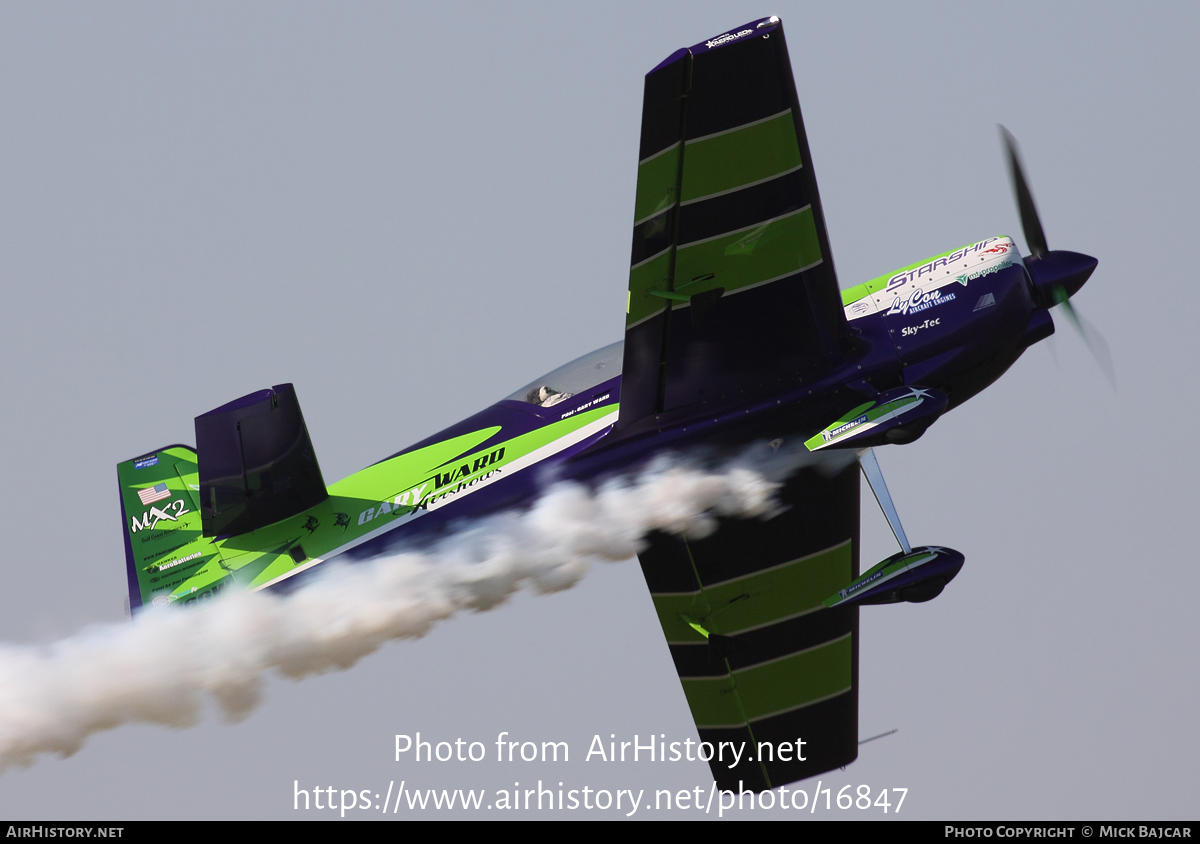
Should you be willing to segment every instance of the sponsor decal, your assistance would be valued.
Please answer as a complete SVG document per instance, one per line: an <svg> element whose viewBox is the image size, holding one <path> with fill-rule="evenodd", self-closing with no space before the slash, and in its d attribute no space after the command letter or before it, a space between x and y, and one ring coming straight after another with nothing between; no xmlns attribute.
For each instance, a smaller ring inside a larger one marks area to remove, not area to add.
<svg viewBox="0 0 1200 844"><path fill-rule="evenodd" d="M870 304L865 300L860 300L850 306L851 313L858 314L867 313L870 309Z"/></svg>
<svg viewBox="0 0 1200 844"><path fill-rule="evenodd" d="M500 469L487 469L492 465L502 461L505 453L505 448L501 447L488 454L444 472L438 472L422 483L407 490L360 513L357 523L361 526L381 516L390 514L401 515L417 509L427 509L430 504L444 498L452 496L498 474Z"/></svg>
<svg viewBox="0 0 1200 844"><path fill-rule="evenodd" d="M152 606L161 607L169 605L171 602L171 597L164 595L156 595L152 601Z"/></svg>
<svg viewBox="0 0 1200 844"><path fill-rule="evenodd" d="M747 35L752 34L754 30L746 29L735 33L729 33L705 42L705 46L710 49L715 47L738 39Z"/></svg>
<svg viewBox="0 0 1200 844"><path fill-rule="evenodd" d="M937 558L944 549L932 546L924 550L919 550L909 557L903 557L890 565L837 593L844 598L877 580L886 576L889 580L893 577L906 571L910 571L928 562Z"/></svg>
<svg viewBox="0 0 1200 844"><path fill-rule="evenodd" d="M498 468L489 471L482 475L467 481L460 482L456 487L437 494L431 497L426 501L422 502L422 507L427 508L428 506L467 490L477 484L490 479L500 474L502 470Z"/></svg>
<svg viewBox="0 0 1200 844"><path fill-rule="evenodd" d="M882 570L855 584L852 585L846 589L840 591L840 595L844 598L873 582L883 576L884 572Z"/></svg>
<svg viewBox="0 0 1200 844"><path fill-rule="evenodd" d="M165 482L164 482L147 489L139 490L137 494L140 500L143 505L149 505L157 501L171 497L172 493L169 491Z"/></svg>
<svg viewBox="0 0 1200 844"><path fill-rule="evenodd" d="M872 407L861 406L853 412L866 409L854 418L843 422L839 420L804 443L811 452L824 447L834 441L844 439L847 435L858 436L893 418L900 416L918 406L927 398L933 398L927 390L919 387L910 387L908 393ZM863 431L856 431L861 427Z"/></svg>
<svg viewBox="0 0 1200 844"><path fill-rule="evenodd" d="M196 559L202 557L202 552L197 551L187 556L183 557L156 565L149 566L146 571L152 573L158 573Z"/></svg>
<svg viewBox="0 0 1200 844"><path fill-rule="evenodd" d="M905 297L896 296L886 315L902 314L906 315L919 312L948 303L956 298L955 293L948 293L944 294L939 290L925 291L918 288L911 291L909 295Z"/></svg>
<svg viewBox="0 0 1200 844"><path fill-rule="evenodd" d="M143 544L165 538L171 538L171 533L186 528L188 525L184 522L177 522L173 525L150 533L142 537L139 541ZM133 517L133 521L137 521L136 517ZM182 544L187 544L186 541Z"/></svg>
<svg viewBox="0 0 1200 844"><path fill-rule="evenodd" d="M949 268L949 265L969 255L977 253L990 253L1002 247L1002 251L1007 252L1009 247L1007 243L997 244L998 238L990 238L944 256L935 259L917 268L899 273L891 277L887 283L886 290L890 291L920 278L924 275L935 272L939 268Z"/></svg>
<svg viewBox="0 0 1200 844"><path fill-rule="evenodd" d="M914 326L907 326L903 328L902 333L903 337L915 336L920 330L937 326L940 324L940 319L927 319L921 324Z"/></svg>
<svg viewBox="0 0 1200 844"><path fill-rule="evenodd" d="M981 296L973 309L973 312L988 308L995 305L995 301L993 293L989 292Z"/></svg>
<svg viewBox="0 0 1200 844"><path fill-rule="evenodd" d="M150 467L158 464L158 458L157 454L152 454L147 456L139 458L134 461L134 466L135 470Z"/></svg>
<svg viewBox="0 0 1200 844"><path fill-rule="evenodd" d="M848 431L863 424L868 421L868 415L864 414L835 428L820 432L823 439L828 442Z"/></svg>
<svg viewBox="0 0 1200 844"><path fill-rule="evenodd" d="M179 517L189 512L183 500L175 499L160 509L154 506L145 511L140 519L135 516L131 516L131 532L135 533L146 529L153 530L161 520L178 521Z"/></svg>
<svg viewBox="0 0 1200 844"><path fill-rule="evenodd" d="M969 281L978 279L1007 268L1012 265L1012 261L1005 261L1000 263L975 272L970 273L957 276L954 280L966 287Z"/></svg>

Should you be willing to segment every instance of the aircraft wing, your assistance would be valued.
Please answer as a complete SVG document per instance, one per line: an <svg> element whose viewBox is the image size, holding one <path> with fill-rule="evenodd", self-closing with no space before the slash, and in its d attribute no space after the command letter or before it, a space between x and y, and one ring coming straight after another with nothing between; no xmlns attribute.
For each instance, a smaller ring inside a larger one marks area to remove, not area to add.
<svg viewBox="0 0 1200 844"><path fill-rule="evenodd" d="M671 55L645 78L619 427L648 426L661 414L703 412L823 374L852 352L853 340L845 319L781 23L768 17Z"/></svg>
<svg viewBox="0 0 1200 844"><path fill-rule="evenodd" d="M722 520L718 532L696 541L656 532L639 559L701 739L712 747L710 767L720 788L763 790L849 764L857 757L858 615L856 607L823 608L822 600L845 587L859 574L859 469L854 462L840 469L804 468L788 479L779 495L786 510L771 520Z"/></svg>

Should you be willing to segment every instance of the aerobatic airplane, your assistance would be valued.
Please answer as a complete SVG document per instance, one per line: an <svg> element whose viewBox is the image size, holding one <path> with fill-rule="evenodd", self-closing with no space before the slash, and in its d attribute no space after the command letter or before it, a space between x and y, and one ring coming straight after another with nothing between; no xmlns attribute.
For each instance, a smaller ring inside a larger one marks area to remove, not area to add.
<svg viewBox="0 0 1200 844"><path fill-rule="evenodd" d="M586 481L642 465L656 455L702 446L730 454L752 443L801 443L808 452L844 451L835 471L799 468L781 486L782 513L769 520L723 520L717 533L697 541L655 532L638 556L701 740L783 744L804 738L805 756L712 763L721 787L769 788L846 765L857 757L859 606L931 599L957 574L965 558L947 547L909 545L872 448L915 441L941 416L993 383L1029 347L1055 331L1049 308L1061 304L1078 326L1069 302L1098 263L1084 254L1049 250L1010 136L1004 136L1029 256L1005 236L986 237L840 292L781 22L770 16L673 53L646 74L624 339L540 377L475 415L329 486L323 479L292 384L252 393L195 418L196 447L170 445L118 465L131 608L200 601L227 589L291 589L330 559L368 558L455 520L530 502L547 474ZM861 468L900 545L898 554L859 572L859 472Z"/></svg>

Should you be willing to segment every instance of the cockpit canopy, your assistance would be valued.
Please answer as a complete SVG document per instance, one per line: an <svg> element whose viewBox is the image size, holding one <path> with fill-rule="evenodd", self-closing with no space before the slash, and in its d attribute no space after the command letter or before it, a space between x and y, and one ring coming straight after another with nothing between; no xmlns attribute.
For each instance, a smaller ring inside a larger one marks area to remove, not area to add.
<svg viewBox="0 0 1200 844"><path fill-rule="evenodd" d="M584 392L619 375L622 370L624 341L620 341L590 353L556 369L507 396L505 400L526 402L544 407L550 407L576 394Z"/></svg>

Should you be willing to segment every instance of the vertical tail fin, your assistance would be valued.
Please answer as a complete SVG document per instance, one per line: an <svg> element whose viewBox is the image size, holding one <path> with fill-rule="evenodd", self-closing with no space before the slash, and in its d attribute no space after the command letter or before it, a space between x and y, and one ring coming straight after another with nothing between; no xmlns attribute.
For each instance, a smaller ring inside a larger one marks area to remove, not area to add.
<svg viewBox="0 0 1200 844"><path fill-rule="evenodd" d="M203 537L198 494L197 452L186 445L172 445L117 465L126 556L130 611L135 613L147 603L166 603L175 587L218 557L216 546ZM210 595L220 590L222 583L217 583L204 594Z"/></svg>

